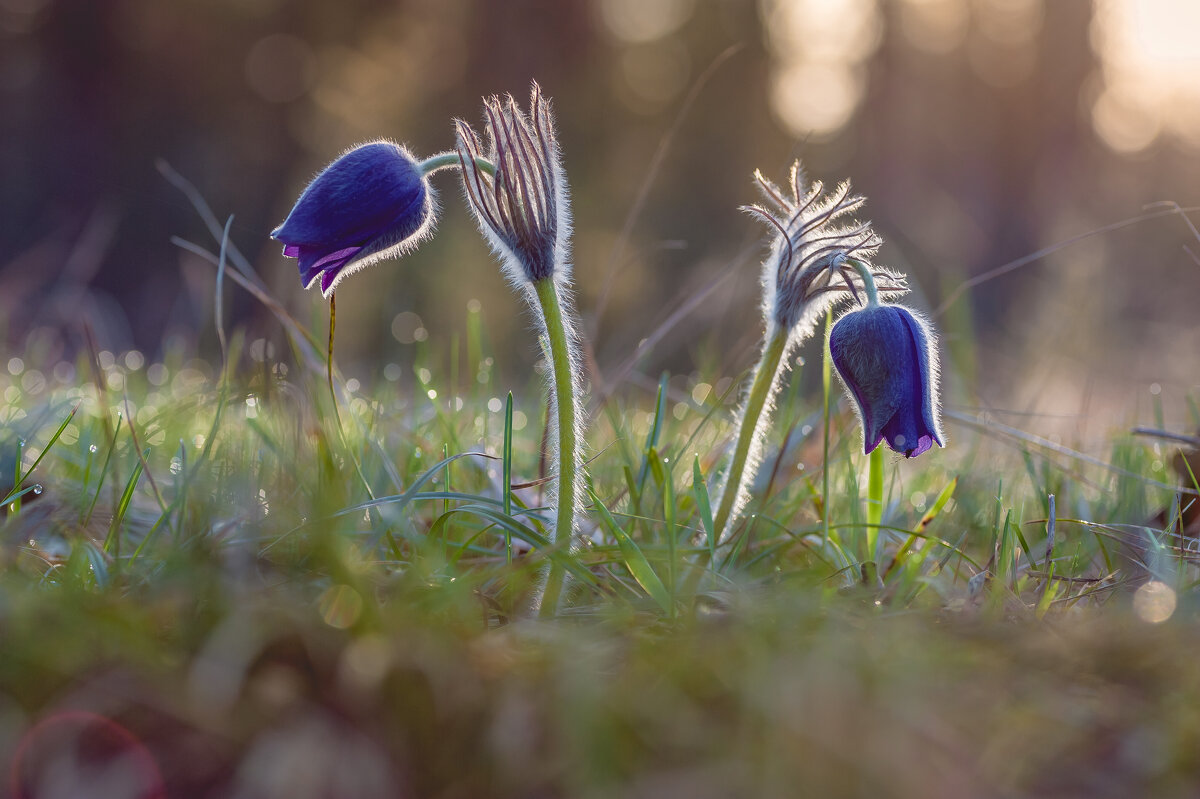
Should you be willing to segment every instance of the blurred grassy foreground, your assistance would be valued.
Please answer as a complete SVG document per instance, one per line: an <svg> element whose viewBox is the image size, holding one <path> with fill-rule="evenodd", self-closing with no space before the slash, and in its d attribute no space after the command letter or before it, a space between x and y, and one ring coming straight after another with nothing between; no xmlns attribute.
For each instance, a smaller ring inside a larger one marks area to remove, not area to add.
<svg viewBox="0 0 1200 799"><path fill-rule="evenodd" d="M11 797L320 797L1195 796L1200 780L1200 640L1189 494L1174 489L1170 447L1153 439L1118 437L1107 458L1091 460L1034 437L981 435L955 422L951 449L889 465L878 549L868 553L855 419L835 401L826 426L820 397L785 391L760 483L736 542L708 563L704 482L718 469L729 438L730 383L700 374L663 378L657 403L596 397L588 445L595 496L585 529L591 543L574 555L547 549L539 456L545 414L538 385L520 392L507 427L503 387L476 308L450 358L422 352L404 374L371 386L338 379L340 417L332 413L319 341L275 306L292 349L228 334L224 368L170 350L153 364L139 354L99 352L51 367L14 357L3 382L7 496L0 564L0 782ZM569 562L574 588L572 607L554 622L525 618L532 584L547 555ZM1050 493L1058 503L1052 540L1046 522Z"/></svg>

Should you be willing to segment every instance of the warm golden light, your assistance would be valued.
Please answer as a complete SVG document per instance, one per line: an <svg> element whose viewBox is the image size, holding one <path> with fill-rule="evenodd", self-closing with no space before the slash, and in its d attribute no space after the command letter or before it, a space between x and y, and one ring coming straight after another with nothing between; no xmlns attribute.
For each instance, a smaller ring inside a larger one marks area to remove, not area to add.
<svg viewBox="0 0 1200 799"><path fill-rule="evenodd" d="M820 140L832 137L849 121L862 99L865 88L863 64L878 48L882 31L878 8L872 0L762 0L761 11L768 47L776 61L770 92L771 107L778 119L791 134Z"/></svg>
<svg viewBox="0 0 1200 799"><path fill-rule="evenodd" d="M1103 87L1092 105L1092 123L1097 134L1106 145L1119 152L1137 152L1148 147L1164 134L1200 149L1200 117L1194 109L1200 100L1200 4L1175 0L1108 0L1098 4L1092 31L1093 46L1102 63Z"/></svg>

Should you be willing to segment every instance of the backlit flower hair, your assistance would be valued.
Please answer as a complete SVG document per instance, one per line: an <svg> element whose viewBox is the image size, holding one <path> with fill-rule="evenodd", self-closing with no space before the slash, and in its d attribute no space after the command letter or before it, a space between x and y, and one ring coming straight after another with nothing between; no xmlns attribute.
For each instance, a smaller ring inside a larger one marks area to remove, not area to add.
<svg viewBox="0 0 1200 799"><path fill-rule="evenodd" d="M768 205L743 206L744 210L764 220L777 230L771 252L763 264L763 309L769 328L775 326L798 338L805 338L811 333L815 324L834 303L863 285L857 271L846 264L846 258L854 257L867 263L882 243L869 223L843 219L863 205L866 198L851 194L850 182L844 180L830 194L823 194L824 186L819 180L806 187L800 164L797 160L791 167L787 194L756 170L754 178ZM903 277L889 270L871 267L880 292L896 295L908 291Z"/></svg>

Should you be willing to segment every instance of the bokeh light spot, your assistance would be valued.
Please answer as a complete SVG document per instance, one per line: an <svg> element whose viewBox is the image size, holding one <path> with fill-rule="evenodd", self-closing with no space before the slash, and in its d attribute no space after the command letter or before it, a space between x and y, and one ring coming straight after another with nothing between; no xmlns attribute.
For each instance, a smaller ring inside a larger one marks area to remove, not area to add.
<svg viewBox="0 0 1200 799"><path fill-rule="evenodd" d="M694 0L600 0L598 10L605 27L618 39L631 43L645 43L660 39L678 30L692 15L694 8Z"/></svg>
<svg viewBox="0 0 1200 799"><path fill-rule="evenodd" d="M1172 616L1177 606L1177 599L1176 592L1164 582L1156 580L1151 580L1140 587L1134 594L1133 603L1135 614L1144 621L1155 624L1164 622Z"/></svg>
<svg viewBox="0 0 1200 799"><path fill-rule="evenodd" d="M352 626L360 617L363 607L363 600L361 595L353 588L347 585L341 584L331 587L321 594L318 603L320 615L329 626L339 629L345 629Z"/></svg>

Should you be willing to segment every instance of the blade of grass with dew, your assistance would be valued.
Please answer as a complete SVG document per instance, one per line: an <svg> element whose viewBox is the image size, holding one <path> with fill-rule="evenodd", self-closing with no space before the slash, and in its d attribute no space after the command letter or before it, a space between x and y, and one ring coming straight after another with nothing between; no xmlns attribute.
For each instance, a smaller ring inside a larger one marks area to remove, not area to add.
<svg viewBox="0 0 1200 799"><path fill-rule="evenodd" d="M21 482L32 474L57 442L75 416L83 401L78 401L50 438L28 470L21 474L21 458L17 458L15 470L15 477L13 489L4 499L0 501L0 506L7 505L15 499L25 494L25 490L19 490Z"/></svg>
<svg viewBox="0 0 1200 799"><path fill-rule="evenodd" d="M96 490L93 496L85 516L81 520L81 527L87 527L92 517L110 465L121 427L119 423L121 414L118 411L118 423L114 430L112 440L110 441L97 483Z"/></svg>

